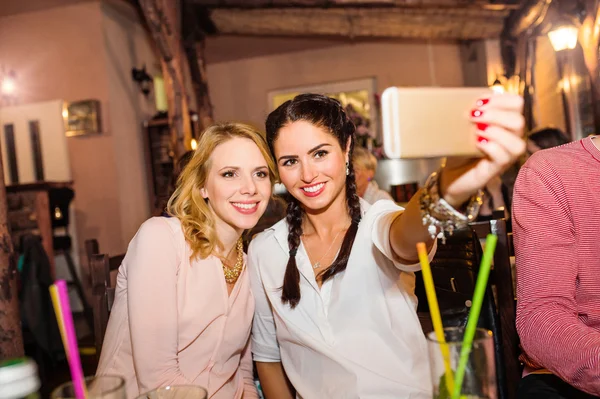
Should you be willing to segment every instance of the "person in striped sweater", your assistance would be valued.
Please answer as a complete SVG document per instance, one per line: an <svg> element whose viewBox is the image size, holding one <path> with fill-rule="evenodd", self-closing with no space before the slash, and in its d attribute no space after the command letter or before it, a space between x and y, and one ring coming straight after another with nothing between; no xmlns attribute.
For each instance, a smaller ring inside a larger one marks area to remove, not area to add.
<svg viewBox="0 0 600 399"><path fill-rule="evenodd" d="M533 154L521 169L515 184L513 203L513 224L517 277L517 328L524 353L520 359L526 364L519 388L518 398L592 398L600 395L600 135L590 137Z"/></svg>

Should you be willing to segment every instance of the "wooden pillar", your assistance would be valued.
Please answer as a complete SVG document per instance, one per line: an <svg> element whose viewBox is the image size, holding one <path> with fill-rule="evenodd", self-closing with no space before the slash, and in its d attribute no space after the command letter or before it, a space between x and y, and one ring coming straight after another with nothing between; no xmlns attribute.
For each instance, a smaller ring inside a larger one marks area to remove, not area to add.
<svg viewBox="0 0 600 399"><path fill-rule="evenodd" d="M0 172L0 360L23 356L24 351L23 346L19 308L17 286L17 269L13 251L13 247L8 227L8 218L7 195L3 173ZM2 155L0 150L0 171L2 170Z"/></svg>
<svg viewBox="0 0 600 399"><path fill-rule="evenodd" d="M168 101L169 113L169 121L172 134L173 151L176 159L189 149L189 144L192 136L189 109L189 98L185 89L185 78L184 69L187 65L186 58L182 57L183 47L181 43L180 33L179 14L180 0L163 1L157 0L140 0L140 5L161 58L161 62Z"/></svg>
<svg viewBox="0 0 600 399"><path fill-rule="evenodd" d="M182 37L190 73L198 113L197 134L198 134L214 123L213 112L213 107L210 100L205 59L205 39L207 34L216 33L216 29L210 20L210 14L208 10L204 8L199 9L196 5L187 2L182 11Z"/></svg>
<svg viewBox="0 0 600 399"><path fill-rule="evenodd" d="M533 77L535 57L535 39L526 34L522 34L517 40L515 45L516 61L515 70L520 80L519 94L523 96L524 102L524 114L526 125L528 131L534 128L536 124L533 111L534 104L533 89Z"/></svg>
<svg viewBox="0 0 600 399"><path fill-rule="evenodd" d="M507 18L503 32L501 36L501 43L502 57L507 75L511 76L513 73L519 76L519 92L524 98L524 113L527 130L531 130L535 124L533 117L533 99L532 95L533 71L533 63L535 60L535 42L532 38L539 27L543 22L550 8L553 0L529 0L518 10L514 12Z"/></svg>
<svg viewBox="0 0 600 399"><path fill-rule="evenodd" d="M204 36L195 43L194 48L193 59L189 58L190 65L196 97L198 108L200 131L202 131L212 124L214 123L213 108L210 98L205 66L205 58L204 54L205 42ZM194 73L195 70L198 74Z"/></svg>
<svg viewBox="0 0 600 399"><path fill-rule="evenodd" d="M586 67L589 73L592 90L592 100L594 116L595 130L595 134L600 134L600 75L599 60L600 32L596 27L600 20L600 0L586 0L586 17L582 24L579 33L579 42L582 46Z"/></svg>
<svg viewBox="0 0 600 399"><path fill-rule="evenodd" d="M205 67L204 50L204 37L188 41L185 45L187 59L189 63L192 81L193 89L196 99L198 115L199 119L197 125L198 134L214 123L213 112L213 107L210 99L207 79Z"/></svg>
<svg viewBox="0 0 600 399"><path fill-rule="evenodd" d="M484 87L488 86L487 67L485 40L478 40L476 41L464 41L460 43L460 50L461 66L463 74L463 85L467 87Z"/></svg>

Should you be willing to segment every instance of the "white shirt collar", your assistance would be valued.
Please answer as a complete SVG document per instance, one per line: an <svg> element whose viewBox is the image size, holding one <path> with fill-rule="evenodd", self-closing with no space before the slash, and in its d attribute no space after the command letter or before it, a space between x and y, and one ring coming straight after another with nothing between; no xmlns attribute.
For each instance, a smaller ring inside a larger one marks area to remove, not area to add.
<svg viewBox="0 0 600 399"><path fill-rule="evenodd" d="M277 241L283 250L287 253L289 253L288 234L288 225L285 217L278 222L269 228L264 231L273 231L274 236ZM359 198L360 202L361 210L361 214L363 217L371 206L369 203L362 198Z"/></svg>

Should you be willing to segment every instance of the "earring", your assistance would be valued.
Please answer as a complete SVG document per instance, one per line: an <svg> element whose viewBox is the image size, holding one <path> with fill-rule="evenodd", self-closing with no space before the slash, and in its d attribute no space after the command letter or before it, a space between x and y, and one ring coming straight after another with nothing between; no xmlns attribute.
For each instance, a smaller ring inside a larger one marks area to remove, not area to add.
<svg viewBox="0 0 600 399"><path fill-rule="evenodd" d="M349 167L349 162L346 162L346 175L348 176L350 172Z"/></svg>

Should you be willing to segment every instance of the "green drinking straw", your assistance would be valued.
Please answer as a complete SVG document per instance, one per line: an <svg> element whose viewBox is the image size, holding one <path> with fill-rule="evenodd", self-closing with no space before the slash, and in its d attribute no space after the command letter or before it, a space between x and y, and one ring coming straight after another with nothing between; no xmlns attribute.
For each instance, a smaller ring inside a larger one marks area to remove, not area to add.
<svg viewBox="0 0 600 399"><path fill-rule="evenodd" d="M495 234L489 234L486 238L485 248L478 274L472 301L472 305L470 310L466 327L463 339L459 362L455 376L454 389L452 399L459 399L461 393L462 385L476 330L484 296L489 276L494 253L498 238Z"/></svg>

